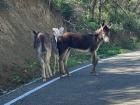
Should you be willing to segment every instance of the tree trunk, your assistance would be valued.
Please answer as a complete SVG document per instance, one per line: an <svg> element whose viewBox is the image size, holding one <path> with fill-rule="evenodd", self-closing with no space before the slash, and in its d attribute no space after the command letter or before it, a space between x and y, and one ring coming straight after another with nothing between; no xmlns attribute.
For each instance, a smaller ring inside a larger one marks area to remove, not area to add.
<svg viewBox="0 0 140 105"><path fill-rule="evenodd" d="M97 2L97 0L92 0L91 5L91 16L93 20L95 17L95 9Z"/></svg>
<svg viewBox="0 0 140 105"><path fill-rule="evenodd" d="M101 18L102 14L102 0L99 0L99 9L98 7L99 11L99 23L101 23L101 20L102 16Z"/></svg>

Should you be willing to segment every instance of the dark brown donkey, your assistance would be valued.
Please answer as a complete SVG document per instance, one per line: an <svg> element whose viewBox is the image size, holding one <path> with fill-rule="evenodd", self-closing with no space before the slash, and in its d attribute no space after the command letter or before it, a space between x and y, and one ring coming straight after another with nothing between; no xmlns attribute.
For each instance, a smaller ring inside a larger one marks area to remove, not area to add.
<svg viewBox="0 0 140 105"><path fill-rule="evenodd" d="M36 48L38 57L39 60L42 68L42 73L43 81L46 81L46 79L51 77L53 74L53 72L50 67L50 59L52 55L52 53L55 58L55 60L58 59L59 54L58 56L57 44L54 36L52 35L47 34L49 33L41 32L37 32L33 31L34 35L34 48ZM54 66L56 65L55 63ZM56 69L55 67L54 69Z"/></svg>
<svg viewBox="0 0 140 105"><path fill-rule="evenodd" d="M93 68L91 72L92 73L95 75L96 75L96 71L95 68L98 62L98 59L96 53L100 45L103 41L106 42L110 41L109 40L109 36L108 35L110 27L110 26L103 23L100 28L95 31L94 33L90 34L83 34L79 33L65 32L61 37L60 35L57 39L57 45L59 52L59 62L60 72L61 74L65 74L69 75L69 73L67 67L67 61L69 54L71 48L82 50L83 50L87 51L91 53Z"/></svg>

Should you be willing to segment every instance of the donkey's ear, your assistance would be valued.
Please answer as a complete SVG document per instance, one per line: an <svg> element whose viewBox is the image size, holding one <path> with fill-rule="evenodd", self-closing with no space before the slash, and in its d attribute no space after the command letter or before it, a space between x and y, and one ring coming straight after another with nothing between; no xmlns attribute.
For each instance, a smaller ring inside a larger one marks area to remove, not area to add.
<svg viewBox="0 0 140 105"><path fill-rule="evenodd" d="M58 28L52 28L53 31L56 32L58 31Z"/></svg>
<svg viewBox="0 0 140 105"><path fill-rule="evenodd" d="M52 28L53 31L57 30L55 29L57 28Z"/></svg>
<svg viewBox="0 0 140 105"><path fill-rule="evenodd" d="M102 28L105 24L105 20L103 20L101 24Z"/></svg>
<svg viewBox="0 0 140 105"><path fill-rule="evenodd" d="M53 34L55 37L59 36L59 32L60 33L58 28L52 28L53 32Z"/></svg>
<svg viewBox="0 0 140 105"><path fill-rule="evenodd" d="M109 29L112 27L112 23L108 23L108 25L107 25Z"/></svg>
<svg viewBox="0 0 140 105"><path fill-rule="evenodd" d="M34 35L37 35L37 32L33 30L32 31Z"/></svg>
<svg viewBox="0 0 140 105"><path fill-rule="evenodd" d="M64 27L60 27L59 30L59 31L62 35L64 32Z"/></svg>

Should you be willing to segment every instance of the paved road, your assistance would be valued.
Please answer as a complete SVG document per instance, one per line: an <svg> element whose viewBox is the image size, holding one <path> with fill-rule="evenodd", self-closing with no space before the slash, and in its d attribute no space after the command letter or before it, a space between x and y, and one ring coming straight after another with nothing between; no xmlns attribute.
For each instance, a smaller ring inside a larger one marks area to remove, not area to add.
<svg viewBox="0 0 140 105"><path fill-rule="evenodd" d="M19 100L12 104L13 105L140 105L140 51L135 51L137 52L133 52L125 54L120 55L103 61L98 64L97 70L99 75L97 76L92 76L89 74L91 67L91 66L85 68L77 72L73 73L71 77L67 77L58 80L49 85L44 87L20 100ZM44 84L40 81L38 81L31 84L22 87L18 89L10 94L0 97L0 105L2 105L6 103L24 93L38 86Z"/></svg>

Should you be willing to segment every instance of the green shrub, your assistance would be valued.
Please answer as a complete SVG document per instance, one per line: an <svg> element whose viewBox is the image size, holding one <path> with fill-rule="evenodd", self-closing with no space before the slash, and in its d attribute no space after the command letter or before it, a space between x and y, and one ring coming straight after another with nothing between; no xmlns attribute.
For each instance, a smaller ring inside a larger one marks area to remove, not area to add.
<svg viewBox="0 0 140 105"><path fill-rule="evenodd" d="M89 28L95 30L97 29L97 23L95 22L89 22L87 23Z"/></svg>
<svg viewBox="0 0 140 105"><path fill-rule="evenodd" d="M67 3L63 0L53 0L53 2L54 6L55 6L60 9L61 13L61 14L66 20L70 20L70 19L73 15L73 8L69 5L71 4Z"/></svg>
<svg viewBox="0 0 140 105"><path fill-rule="evenodd" d="M73 10L71 6L70 5L66 3L62 3L61 5L62 15L66 20L70 20L70 18L71 18L73 14Z"/></svg>
<svg viewBox="0 0 140 105"><path fill-rule="evenodd" d="M123 53L127 51L127 50L113 44L107 43L103 43L99 49L98 52L101 57L106 57L115 55Z"/></svg>

